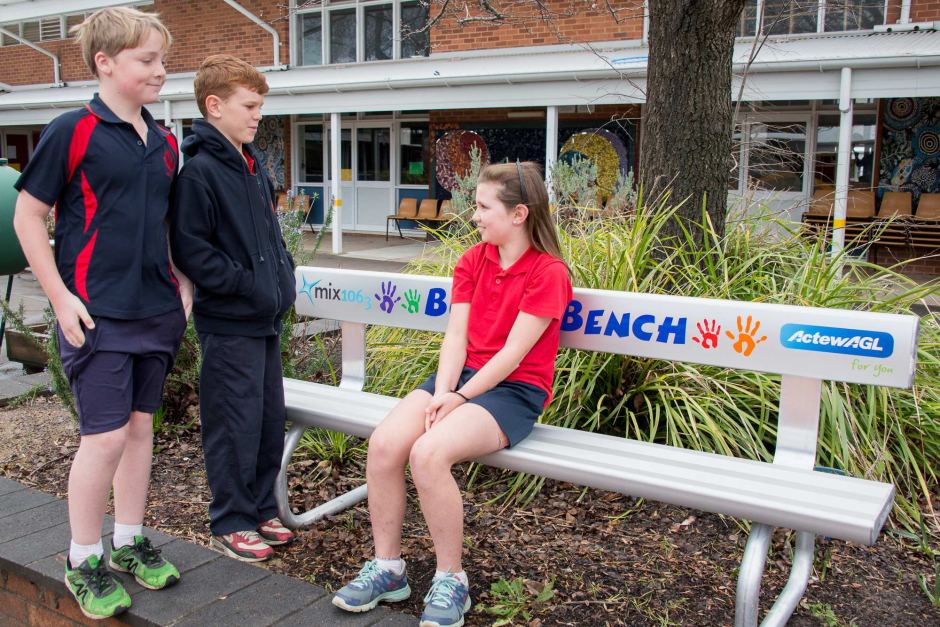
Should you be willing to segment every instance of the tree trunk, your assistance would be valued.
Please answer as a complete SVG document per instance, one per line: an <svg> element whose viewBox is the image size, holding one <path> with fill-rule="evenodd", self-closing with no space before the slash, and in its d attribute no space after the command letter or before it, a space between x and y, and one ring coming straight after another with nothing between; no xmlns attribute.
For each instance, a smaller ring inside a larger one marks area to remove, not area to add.
<svg viewBox="0 0 940 627"><path fill-rule="evenodd" d="M671 205L684 201L670 234L679 235L681 222L695 234L696 242L701 243L702 202L704 196L706 210L717 233L724 233L733 121L731 101L732 55L737 21L746 0L650 0L649 51L646 111L644 119L640 164L640 175L646 199L653 199L666 190L671 190Z"/></svg>

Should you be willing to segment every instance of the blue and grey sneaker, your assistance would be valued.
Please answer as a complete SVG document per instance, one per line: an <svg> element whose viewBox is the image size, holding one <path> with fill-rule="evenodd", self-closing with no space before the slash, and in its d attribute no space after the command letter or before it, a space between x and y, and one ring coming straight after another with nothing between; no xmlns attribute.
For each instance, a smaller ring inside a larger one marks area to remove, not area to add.
<svg viewBox="0 0 940 627"><path fill-rule="evenodd" d="M403 601L410 596L411 590L404 571L399 575L379 568L376 561L372 560L366 563L355 578L348 584L336 592L332 600L333 605L351 612L364 612L374 609L380 601L393 602Z"/></svg>
<svg viewBox="0 0 940 627"><path fill-rule="evenodd" d="M464 623L464 615L471 605L468 588L455 575L449 574L433 580L432 585L424 600L425 606L420 623L420 627L461 627Z"/></svg>

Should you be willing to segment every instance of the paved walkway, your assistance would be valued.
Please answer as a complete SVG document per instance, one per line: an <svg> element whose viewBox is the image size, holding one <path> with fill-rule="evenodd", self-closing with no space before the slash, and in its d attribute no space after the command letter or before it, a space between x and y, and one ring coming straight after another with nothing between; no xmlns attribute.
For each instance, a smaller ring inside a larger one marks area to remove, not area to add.
<svg viewBox="0 0 940 627"><path fill-rule="evenodd" d="M149 591L140 586L129 576L119 574L132 598L132 608L121 616L122 620L135 625L172 625L199 626L210 625L269 626L317 626L414 625L416 618L381 607L365 614L350 614L331 605L331 594L324 588L225 557L204 547L148 529L145 534L181 572L182 578L177 585L163 591ZM65 501L0 477L0 569L13 573L59 595L68 595L63 580L65 553L70 538ZM109 546L113 520L109 515L105 522L104 546ZM4 608L0 606L0 624L4 624Z"/></svg>

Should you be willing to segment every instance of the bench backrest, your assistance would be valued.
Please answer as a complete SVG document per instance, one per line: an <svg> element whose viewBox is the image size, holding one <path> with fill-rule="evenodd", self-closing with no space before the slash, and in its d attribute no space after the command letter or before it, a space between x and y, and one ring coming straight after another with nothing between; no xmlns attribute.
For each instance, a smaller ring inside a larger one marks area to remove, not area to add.
<svg viewBox="0 0 940 627"><path fill-rule="evenodd" d="M919 320L916 316L598 290L578 288L562 322L562 346L581 349L782 374L774 463L811 470L815 465L822 380L829 380L909 388L913 382ZM451 278L307 267L296 269L296 311L301 315L342 321L343 388L361 390L364 384L366 359L365 326L370 324L444 332L450 300Z"/></svg>
<svg viewBox="0 0 940 627"><path fill-rule="evenodd" d="M577 288L562 323L562 345L567 347L819 379L910 388L914 373L918 320L917 316L599 290ZM297 287L296 311L301 315L357 323L437 331L445 331L451 286L450 278L305 267L296 269ZM418 303L408 311L409 296ZM383 308L383 300L393 306Z"/></svg>

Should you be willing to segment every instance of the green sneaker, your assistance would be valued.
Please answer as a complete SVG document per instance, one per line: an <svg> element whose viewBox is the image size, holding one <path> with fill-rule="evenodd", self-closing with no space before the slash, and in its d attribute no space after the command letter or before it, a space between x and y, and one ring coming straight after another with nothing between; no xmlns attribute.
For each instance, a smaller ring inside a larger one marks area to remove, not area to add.
<svg viewBox="0 0 940 627"><path fill-rule="evenodd" d="M148 538L138 534L134 539L134 544L111 550L109 561L109 566L114 570L133 574L136 580L141 586L153 590L161 589L172 585L179 581L180 574L176 567L162 557L160 550L153 547Z"/></svg>
<svg viewBox="0 0 940 627"><path fill-rule="evenodd" d="M118 614L128 609L131 605L131 599L123 586L112 573L107 570L98 556L92 555L76 568L72 568L68 558L66 562L65 581L66 586L77 602L83 614L92 619L104 619Z"/></svg>

